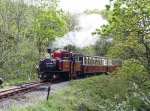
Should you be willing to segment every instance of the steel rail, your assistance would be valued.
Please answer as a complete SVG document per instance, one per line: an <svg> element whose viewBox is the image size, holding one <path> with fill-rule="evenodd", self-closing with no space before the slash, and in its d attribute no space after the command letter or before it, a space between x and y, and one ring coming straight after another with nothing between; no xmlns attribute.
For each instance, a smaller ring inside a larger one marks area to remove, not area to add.
<svg viewBox="0 0 150 111"><path fill-rule="evenodd" d="M0 99L7 98L11 96L13 96L20 93L25 93L35 90L38 86L46 84L48 82L38 82L40 81L36 82L26 83L16 87L17 88L13 88L2 91L0 91Z"/></svg>

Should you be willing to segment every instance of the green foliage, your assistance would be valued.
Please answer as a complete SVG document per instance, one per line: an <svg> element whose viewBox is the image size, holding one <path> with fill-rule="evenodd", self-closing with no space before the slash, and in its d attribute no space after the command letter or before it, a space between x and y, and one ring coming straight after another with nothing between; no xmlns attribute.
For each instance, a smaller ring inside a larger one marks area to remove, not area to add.
<svg viewBox="0 0 150 111"><path fill-rule="evenodd" d="M45 40L45 39L50 40L54 40L55 37L60 37L64 35L67 31L66 22L63 18L62 15L61 15L54 10L50 10L48 11L44 11L40 12L36 19L35 23L33 24L35 24L34 27L35 25L34 29L36 32L38 36L42 37L44 37L40 39Z"/></svg>
<svg viewBox="0 0 150 111"><path fill-rule="evenodd" d="M130 59L132 60L128 60L124 61L123 65L122 66L119 70L117 74L118 74L118 78L123 81L125 81L128 87L127 86L128 92L128 97L127 99L129 103L134 109L139 110L148 110L150 109L149 105L150 103L148 97L149 99L150 82L149 83L150 78L148 72L141 63L141 62L138 61L134 59Z"/></svg>
<svg viewBox="0 0 150 111"><path fill-rule="evenodd" d="M47 2L41 3L39 7L34 6L29 3L31 5L27 5L29 4L23 0L0 0L0 75L4 80L4 84L11 83L15 83L21 81L27 81L31 80L36 79L36 65L38 62L40 56L39 52L44 54L44 48L48 46L49 43L57 37L63 36L68 30L69 26L68 23L67 15L63 14L65 13L57 10L57 1L55 0L51 1L51 5L49 6L48 7Z"/></svg>
<svg viewBox="0 0 150 111"><path fill-rule="evenodd" d="M41 11L38 16L37 16L35 21L34 24L34 30L36 34L37 41L37 45L39 53L39 56L43 56L42 52L44 52L43 50L47 47L50 42L51 41L55 40L56 37L62 37L68 30L67 24L63 17L63 15L59 13L54 10L50 9L52 10L45 11Z"/></svg>
<svg viewBox="0 0 150 111"><path fill-rule="evenodd" d="M34 69L36 62L37 58L36 48L33 41L32 43L31 40L32 39L27 39L25 38L28 31L29 29L30 31L33 15L31 15L32 8L31 7L26 5L22 0L16 1L6 0L1 0L0 2L2 6L1 8L0 6L0 16L1 14L0 21L0 78L1 76L4 80L4 84L7 84L7 82L12 83L13 83L12 80L16 81L14 82L20 81L24 81L31 80L35 78L35 73Z"/></svg>
<svg viewBox="0 0 150 111"><path fill-rule="evenodd" d="M94 55L101 56L106 56L106 55L108 51L111 46L111 42L104 39L101 39L97 41L94 46L95 52L96 54Z"/></svg>
<svg viewBox="0 0 150 111"><path fill-rule="evenodd" d="M68 45L64 47L64 50L75 52L79 51L80 49L77 47L73 45Z"/></svg>
<svg viewBox="0 0 150 111"><path fill-rule="evenodd" d="M7 53L10 54L5 57L7 57L2 65L0 75L5 81L4 80L5 85L8 81L9 82L18 80L19 82L19 78L22 82L23 81L35 79L36 75L36 71L33 69L35 69L35 65L37 60L37 56L34 56L38 54L36 49L36 48L32 42L29 41L31 40L24 40L24 41L18 44L18 48L19 47L17 51L13 50L9 50L11 51Z"/></svg>
<svg viewBox="0 0 150 111"><path fill-rule="evenodd" d="M119 57L125 60L127 59L131 59L131 58L139 60L144 66L146 68L150 71L150 38L149 34L150 20L150 12L149 3L148 5L149 0L123 0L116 0L111 6L111 8L108 8L107 6L107 10L102 12L103 16L107 19L108 23L108 24L103 26L102 28L97 30L97 34L102 36L103 37L107 38L111 38L113 39L113 43L112 47L109 52L109 55L115 57Z"/></svg>
<svg viewBox="0 0 150 111"><path fill-rule="evenodd" d="M95 49L93 45L85 47L80 50L80 53L84 55L95 56Z"/></svg>
<svg viewBox="0 0 150 111"><path fill-rule="evenodd" d="M138 79L145 79L143 80L147 79L143 77L148 77L147 72L143 65L140 65L142 64L138 61L134 59L130 59L132 60L128 60L124 61L123 65L122 66L118 72L118 74L120 74L123 78L128 80L129 79L133 80L134 78L134 82L136 81L139 82L143 82Z"/></svg>

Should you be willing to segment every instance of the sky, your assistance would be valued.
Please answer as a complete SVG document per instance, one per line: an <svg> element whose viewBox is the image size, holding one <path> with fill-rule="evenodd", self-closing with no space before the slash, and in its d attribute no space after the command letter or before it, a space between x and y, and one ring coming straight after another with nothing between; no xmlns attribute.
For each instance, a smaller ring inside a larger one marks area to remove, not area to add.
<svg viewBox="0 0 150 111"><path fill-rule="evenodd" d="M98 37L94 37L90 34L93 32L102 25L106 23L106 21L100 16L102 15L95 14L87 15L83 13L86 10L91 10L96 9L101 10L105 9L105 5L108 4L109 4L109 0L60 0L60 5L59 3L60 8L61 8L65 11L69 11L71 13L78 13L78 18L77 18L79 22L79 27L82 29L78 31L72 31L68 33L62 38L58 38L53 44L53 46L56 46L57 48L61 48L65 46L66 45L71 44L81 48L84 47L94 44L98 39Z"/></svg>
<svg viewBox="0 0 150 111"><path fill-rule="evenodd" d="M109 3L109 0L60 0L60 7L65 10L76 13L81 13L87 9L91 9L89 10L96 9L100 9L101 10L105 8L105 5Z"/></svg>

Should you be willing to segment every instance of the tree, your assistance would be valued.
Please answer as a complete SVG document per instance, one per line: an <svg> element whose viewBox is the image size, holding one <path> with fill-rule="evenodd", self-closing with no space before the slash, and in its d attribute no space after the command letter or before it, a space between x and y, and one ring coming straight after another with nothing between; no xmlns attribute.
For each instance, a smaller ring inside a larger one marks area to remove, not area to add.
<svg viewBox="0 0 150 111"><path fill-rule="evenodd" d="M88 46L81 49L80 52L81 54L91 56L95 56L96 54L95 53L95 49L93 45L89 46Z"/></svg>
<svg viewBox="0 0 150 111"><path fill-rule="evenodd" d="M97 56L106 56L109 49L111 45L111 41L105 40L106 39L101 39L97 41L94 46L95 52Z"/></svg>
<svg viewBox="0 0 150 111"><path fill-rule="evenodd" d="M114 2L113 7L114 8L109 8L110 13L108 13L112 15L106 17L108 21L108 24L103 26L101 29L97 30L97 34L101 34L103 37L112 38L113 40L113 44L112 42L113 47L110 49L109 54L114 57L119 57L123 59L129 59L134 58L132 59L137 59L144 65L146 69L150 72L150 15L149 0L118 0Z"/></svg>
<svg viewBox="0 0 150 111"><path fill-rule="evenodd" d="M77 28L79 22L77 18L78 15L76 14L71 14L69 12L65 13L65 17L64 15L65 18L64 18L66 21L67 22L69 31L79 30L78 26Z"/></svg>
<svg viewBox="0 0 150 111"><path fill-rule="evenodd" d="M36 18L34 25L34 30L36 34L37 41L37 45L39 52L40 57L41 56L43 51L46 46L48 46L49 42L55 40L56 37L60 37L64 35L68 30L67 24L63 17L65 15L57 13L56 10L52 10L52 9L50 10L42 10Z"/></svg>
<svg viewBox="0 0 150 111"><path fill-rule="evenodd" d="M22 0L12 1L14 0L0 0L0 77L4 78L5 81L18 80L26 80L30 78L32 78L35 73L34 71L34 67L36 63L37 59L37 55L36 50L34 43L30 38L26 38L27 32L33 27L31 27L33 23L32 21L34 17L33 18L32 11L33 7L29 6Z"/></svg>
<svg viewBox="0 0 150 111"><path fill-rule="evenodd" d="M54 0L51 1L51 5L47 6L45 5L48 3L41 3L40 6L35 6L35 5L23 0L0 0L0 77L4 79L5 83L14 81L15 84L17 82L31 80L36 78L36 72L35 67L39 60L39 51L41 48L41 53L43 53L46 46L48 46L49 42L54 40L56 36L57 37L60 37L64 35L68 30L69 24L68 26L67 17L62 11L57 10L57 2L58 1ZM41 47L36 47L39 46Z"/></svg>
<svg viewBox="0 0 150 111"><path fill-rule="evenodd" d="M65 45L64 50L75 52L80 51L78 50L80 49L75 46L70 44L66 46Z"/></svg>

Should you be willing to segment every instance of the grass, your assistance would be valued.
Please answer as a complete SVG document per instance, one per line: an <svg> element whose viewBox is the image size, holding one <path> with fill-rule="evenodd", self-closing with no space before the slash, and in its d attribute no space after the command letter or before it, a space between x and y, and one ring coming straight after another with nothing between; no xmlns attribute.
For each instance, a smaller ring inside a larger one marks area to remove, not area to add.
<svg viewBox="0 0 150 111"><path fill-rule="evenodd" d="M150 108L147 106L140 106L143 105L143 101L140 96L140 92L135 90L130 89L129 85L127 81L122 80L114 75L101 75L99 76L93 77L81 80L78 80L72 81L69 87L49 98L49 101L40 103L36 105L24 108L19 109L14 107L12 111L127 111L138 110L144 107L145 108Z"/></svg>
<svg viewBox="0 0 150 111"><path fill-rule="evenodd" d="M19 110L26 111L75 111L79 110L88 111L95 111L98 109L99 109L103 110L104 108L100 106L104 103L100 100L110 97L105 95L108 95L103 92L111 93L111 91L106 88L110 86L106 85L111 81L111 76L101 75L102 76L92 77L87 79L79 80L72 81L69 87L65 89L65 90L58 93L51 97L50 97L48 102L44 102L34 106L26 108L20 109L16 109L13 111L21 111Z"/></svg>
<svg viewBox="0 0 150 111"><path fill-rule="evenodd" d="M137 62L131 61L133 60L129 60L124 62L121 68L116 72L113 73L115 74L105 75L95 76L87 79L71 81L71 83L69 87L51 97L50 97L49 101L45 102L42 102L36 105L24 108L18 109L20 108L15 108L11 111L150 111L150 77L147 71L143 66Z"/></svg>
<svg viewBox="0 0 150 111"><path fill-rule="evenodd" d="M38 77L33 77L29 79L26 77L27 78L23 77L19 77L17 78L12 79L8 80L5 80L2 86L5 87L14 86L15 85L22 84L27 82L31 82L37 80L36 78Z"/></svg>

